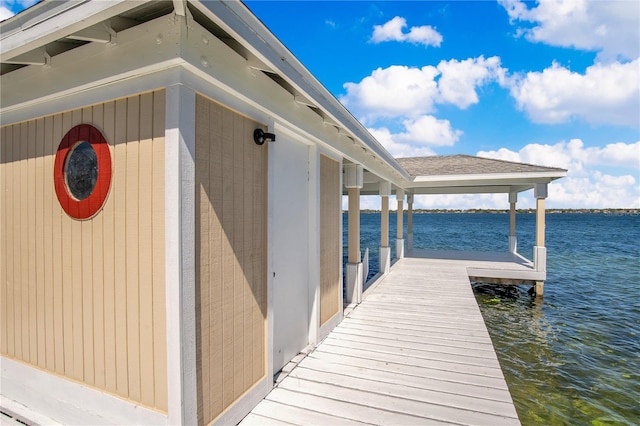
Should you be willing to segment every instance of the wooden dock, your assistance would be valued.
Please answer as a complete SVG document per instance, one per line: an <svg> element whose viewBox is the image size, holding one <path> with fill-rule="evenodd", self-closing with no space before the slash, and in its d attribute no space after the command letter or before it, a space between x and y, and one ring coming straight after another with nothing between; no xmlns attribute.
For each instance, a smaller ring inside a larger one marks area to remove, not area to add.
<svg viewBox="0 0 640 426"><path fill-rule="evenodd" d="M546 281L546 271L540 271L536 270L534 262L517 253L471 251L414 249L407 252L406 256L439 261L441 265L454 266L462 266L466 268L468 277L473 277L475 281L488 282L499 284L533 284L537 281Z"/></svg>
<svg viewBox="0 0 640 426"><path fill-rule="evenodd" d="M364 301L348 314L340 325L319 345L302 360L243 421L242 425L265 424L421 424L518 425L519 420L487 330L471 288L465 263L452 263L435 259L405 258L396 263L389 274L366 292Z"/></svg>

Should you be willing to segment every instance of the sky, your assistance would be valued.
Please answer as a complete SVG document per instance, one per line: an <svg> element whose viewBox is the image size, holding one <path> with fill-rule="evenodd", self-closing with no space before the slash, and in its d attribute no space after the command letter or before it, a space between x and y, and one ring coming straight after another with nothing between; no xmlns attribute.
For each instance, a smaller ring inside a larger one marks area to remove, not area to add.
<svg viewBox="0 0 640 426"><path fill-rule="evenodd" d="M552 0L526 3L518 0L474 1L282 1L261 0L244 2L299 60L395 157L466 154L569 169L567 176L549 185L548 208L640 208L640 1ZM508 208L507 194L416 196L414 208ZM0 20L34 3L30 0L0 0ZM531 193L520 194L518 208L535 207ZM379 208L379 197L363 197L362 208Z"/></svg>

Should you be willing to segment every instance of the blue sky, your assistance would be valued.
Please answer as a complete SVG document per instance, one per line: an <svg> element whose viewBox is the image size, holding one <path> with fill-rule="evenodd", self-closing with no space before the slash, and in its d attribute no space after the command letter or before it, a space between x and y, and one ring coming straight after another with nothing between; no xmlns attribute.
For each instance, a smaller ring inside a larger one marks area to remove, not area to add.
<svg viewBox="0 0 640 426"><path fill-rule="evenodd" d="M575 208L640 207L640 1L554 0L524 3L517 0L478 1L261 1L244 2L296 57L353 113L394 156L468 154L567 168L568 176L549 185L548 208ZM418 197L417 206L428 208L506 208L506 195ZM4 7L15 12L33 1L0 1L0 17ZM534 203L529 195L520 198L519 207L531 207ZM373 199L363 207L376 207L378 201Z"/></svg>
<svg viewBox="0 0 640 426"><path fill-rule="evenodd" d="M569 168L568 177L550 185L549 207L640 207L640 2L564 1L527 2L511 1L282 1L247 1L247 5L298 58L395 156L469 154ZM470 196L424 196L416 202L423 207L506 207L505 195ZM524 196L518 206L532 207L531 197Z"/></svg>

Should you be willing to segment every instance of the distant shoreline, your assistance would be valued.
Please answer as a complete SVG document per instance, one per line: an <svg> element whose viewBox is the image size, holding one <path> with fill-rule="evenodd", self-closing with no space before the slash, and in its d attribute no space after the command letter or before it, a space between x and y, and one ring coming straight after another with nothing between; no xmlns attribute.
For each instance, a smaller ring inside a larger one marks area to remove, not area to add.
<svg viewBox="0 0 640 426"><path fill-rule="evenodd" d="M640 215L640 209L632 208L610 208L608 209L547 209L544 211L548 214L598 214L621 215ZM509 214L509 209L414 209L413 214L453 214L457 213L474 214ZM515 212L525 214L531 214L536 212L535 208L530 209L517 209ZM363 209L360 213L380 213L380 210ZM345 209L342 213L348 213Z"/></svg>

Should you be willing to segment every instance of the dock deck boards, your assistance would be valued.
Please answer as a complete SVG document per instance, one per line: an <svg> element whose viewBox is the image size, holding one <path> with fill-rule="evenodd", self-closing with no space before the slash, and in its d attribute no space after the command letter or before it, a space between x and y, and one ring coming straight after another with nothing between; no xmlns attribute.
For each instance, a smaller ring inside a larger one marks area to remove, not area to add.
<svg viewBox="0 0 640 426"><path fill-rule="evenodd" d="M408 251L406 256L436 261L442 264L465 266L468 276L484 278L489 282L493 282L506 284L509 279L514 283L532 283L536 281L546 281L546 271L537 271L533 262L517 253L500 252L467 251L414 249Z"/></svg>
<svg viewBox="0 0 640 426"><path fill-rule="evenodd" d="M465 265L430 259L406 258L396 263L389 274L368 291L365 298L321 344L299 363L243 421L242 425L263 424L421 424L471 424L518 425L519 420L490 338L471 288Z"/></svg>

